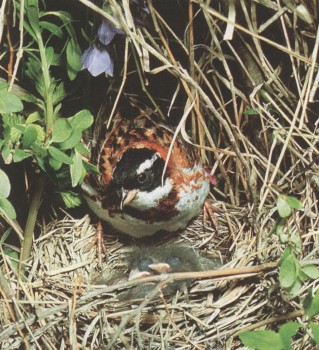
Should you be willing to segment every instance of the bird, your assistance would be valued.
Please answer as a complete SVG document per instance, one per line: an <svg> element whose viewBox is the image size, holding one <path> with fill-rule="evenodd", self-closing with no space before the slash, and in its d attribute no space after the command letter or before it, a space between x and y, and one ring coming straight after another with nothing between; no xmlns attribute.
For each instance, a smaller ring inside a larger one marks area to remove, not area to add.
<svg viewBox="0 0 319 350"><path fill-rule="evenodd" d="M210 190L210 181L194 149L177 137L174 143L174 130L153 111L135 108L134 115L127 116L120 112L114 117L112 128L99 134L91 162L98 167L100 173L87 175L82 184L82 192L90 208L98 218L107 223L116 231L138 239L148 237L160 232L176 232L184 229L200 212ZM169 152L172 143L171 153Z"/></svg>
<svg viewBox="0 0 319 350"><path fill-rule="evenodd" d="M154 282L143 282L143 278L152 276L182 272L190 272L217 269L222 266L222 259L218 258L209 259L205 257L196 249L185 244L177 243L171 243L158 246L151 245L135 246L125 254L125 268L127 272L119 271L114 275L110 277L101 276L95 279L94 284L104 284L111 285L140 279L141 283L134 287L117 295L119 300L131 300L143 298L158 285ZM184 288L188 288L191 284L193 280L173 280L165 284L161 289L163 296L169 296Z"/></svg>

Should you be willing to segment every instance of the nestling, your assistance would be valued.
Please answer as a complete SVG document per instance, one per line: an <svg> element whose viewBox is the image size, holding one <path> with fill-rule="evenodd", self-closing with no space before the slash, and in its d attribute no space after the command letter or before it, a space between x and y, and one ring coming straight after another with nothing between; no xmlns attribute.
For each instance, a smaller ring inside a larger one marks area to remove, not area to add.
<svg viewBox="0 0 319 350"><path fill-rule="evenodd" d="M128 273L120 272L116 275L109 278L101 276L95 280L94 284L106 284L110 285L138 279L142 282L140 284L124 292L119 293L117 297L121 300L128 300L144 298L147 294L157 286L157 283L144 282L143 279L150 276L182 272L190 272L217 269L222 266L222 260L219 258L209 259L201 255L199 251L185 245L177 244L168 244L157 247L153 246L133 247L130 252L126 255L125 260L127 267ZM168 296L176 293L176 291L181 290L186 287L189 287L192 282L191 280L176 280L168 283L163 286L162 291L163 295Z"/></svg>

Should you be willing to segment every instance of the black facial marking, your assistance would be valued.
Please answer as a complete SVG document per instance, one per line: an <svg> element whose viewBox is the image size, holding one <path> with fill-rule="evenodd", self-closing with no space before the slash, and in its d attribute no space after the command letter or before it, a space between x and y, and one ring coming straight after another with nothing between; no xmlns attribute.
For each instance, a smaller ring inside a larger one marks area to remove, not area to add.
<svg viewBox="0 0 319 350"><path fill-rule="evenodd" d="M121 188L128 190L136 189L149 192L160 186L161 184L162 175L165 163L163 159L152 150L144 148L139 149L130 149L125 152L115 168L113 175L113 182L119 191ZM153 159L155 156L156 158L150 167L145 169L143 172L137 173L140 166L146 161Z"/></svg>

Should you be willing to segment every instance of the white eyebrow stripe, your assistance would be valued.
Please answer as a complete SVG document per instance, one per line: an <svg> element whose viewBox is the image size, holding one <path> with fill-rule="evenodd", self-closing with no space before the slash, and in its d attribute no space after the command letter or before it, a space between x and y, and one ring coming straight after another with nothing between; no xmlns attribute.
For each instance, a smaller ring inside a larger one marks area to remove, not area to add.
<svg viewBox="0 0 319 350"><path fill-rule="evenodd" d="M151 168L155 161L160 157L158 153L155 153L152 157L151 159L148 159L141 164L137 170L137 173L138 175L144 172L146 171L144 170Z"/></svg>

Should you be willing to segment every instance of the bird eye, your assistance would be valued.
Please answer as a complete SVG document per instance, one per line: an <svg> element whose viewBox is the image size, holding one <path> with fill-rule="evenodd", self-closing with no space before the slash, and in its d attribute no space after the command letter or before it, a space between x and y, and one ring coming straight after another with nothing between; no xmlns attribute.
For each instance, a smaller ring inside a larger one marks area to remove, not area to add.
<svg viewBox="0 0 319 350"><path fill-rule="evenodd" d="M146 181L147 177L145 173L142 173L138 175L137 180L139 184L144 184Z"/></svg>
<svg viewBox="0 0 319 350"><path fill-rule="evenodd" d="M153 263L153 261L151 259L147 258L142 258L138 263L138 267L139 271L145 271L149 270L149 265Z"/></svg>
<svg viewBox="0 0 319 350"><path fill-rule="evenodd" d="M180 263L180 259L178 257L174 257L172 258L168 258L166 262L168 262L166 263L172 267L175 267L179 265Z"/></svg>

